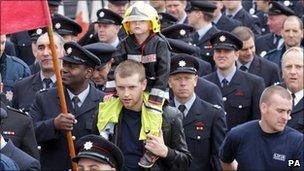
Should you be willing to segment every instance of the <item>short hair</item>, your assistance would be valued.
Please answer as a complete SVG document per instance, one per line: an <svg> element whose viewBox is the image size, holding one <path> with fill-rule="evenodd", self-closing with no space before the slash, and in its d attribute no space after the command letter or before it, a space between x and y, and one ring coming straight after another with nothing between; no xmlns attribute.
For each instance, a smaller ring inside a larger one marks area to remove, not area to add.
<svg viewBox="0 0 304 171"><path fill-rule="evenodd" d="M236 35L241 41L246 41L250 39L251 38L255 39L254 38L254 34L250 28L243 26L239 26L235 28L232 31L232 33Z"/></svg>
<svg viewBox="0 0 304 171"><path fill-rule="evenodd" d="M126 60L122 62L116 67L114 74L115 80L117 77L117 75L122 78L124 78L132 76L136 74L139 74L139 78L141 82L145 80L146 76L145 71L145 69L142 63L132 60Z"/></svg>
<svg viewBox="0 0 304 171"><path fill-rule="evenodd" d="M285 59L288 53L293 52L297 52L301 54L302 54L302 58L303 56L303 48L299 47L292 47L287 50L285 52L282 57L281 61L281 65L283 68L283 62Z"/></svg>
<svg viewBox="0 0 304 171"><path fill-rule="evenodd" d="M277 95L278 95L283 98L288 100L292 100L292 96L291 95L288 91L288 90L279 85L274 85L272 86L271 86L265 89L262 94L260 99L260 103L259 104L265 103L269 104L270 101L271 103L271 97L276 94Z"/></svg>
<svg viewBox="0 0 304 171"><path fill-rule="evenodd" d="M300 25L300 29L303 29L303 21L301 20L302 19L294 15L291 16L289 16L284 20L283 25L284 27L285 23L286 22L291 20L295 20L298 21L299 25Z"/></svg>

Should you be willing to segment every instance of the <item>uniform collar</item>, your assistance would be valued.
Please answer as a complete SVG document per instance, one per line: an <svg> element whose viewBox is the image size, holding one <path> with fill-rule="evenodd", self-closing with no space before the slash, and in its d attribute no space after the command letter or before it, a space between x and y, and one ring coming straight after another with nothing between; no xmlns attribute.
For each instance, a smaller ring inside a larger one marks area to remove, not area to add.
<svg viewBox="0 0 304 171"><path fill-rule="evenodd" d="M186 109L184 113L185 113L185 117L186 116L191 107L194 102L196 98L195 92L194 94L193 92L192 98L186 102L187 103L181 104L174 96L174 102L177 109L179 105L185 105Z"/></svg>
<svg viewBox="0 0 304 171"><path fill-rule="evenodd" d="M56 82L56 77L54 73L50 78L51 79L53 84ZM40 73L41 81L42 81L46 78L42 73L41 71Z"/></svg>
<svg viewBox="0 0 304 171"><path fill-rule="evenodd" d="M199 39L201 39L208 31L209 30L212 28L212 24L210 22L209 24L203 27L198 30L197 31L199 35Z"/></svg>
<svg viewBox="0 0 304 171"><path fill-rule="evenodd" d="M294 102L294 106L296 106L296 105L300 100L301 102L302 97L303 99L304 93L304 89L301 90L297 92L293 94L295 94ZM292 94L292 93L289 89L288 91Z"/></svg>
<svg viewBox="0 0 304 171"><path fill-rule="evenodd" d="M222 13L220 13L213 21L213 23L217 24L221 17L222 17Z"/></svg>
<svg viewBox="0 0 304 171"><path fill-rule="evenodd" d="M70 99L73 99L73 97L77 96L79 99L80 100L79 105L80 106L82 105L89 93L90 89L90 84L88 84L87 88L79 94L78 95L74 95L71 91L67 89Z"/></svg>
<svg viewBox="0 0 304 171"><path fill-rule="evenodd" d="M0 144L0 150L4 148L5 147L7 143L1 134L0 135L0 139L1 137Z"/></svg>
<svg viewBox="0 0 304 171"><path fill-rule="evenodd" d="M247 67L247 70L249 70L251 64L253 60L252 60L249 62L245 64L243 64L240 62L239 61L239 60L236 61L237 67L239 70L242 65L243 65Z"/></svg>
<svg viewBox="0 0 304 171"><path fill-rule="evenodd" d="M113 47L117 47L120 42L118 36L115 41L109 44L112 45Z"/></svg>
<svg viewBox="0 0 304 171"><path fill-rule="evenodd" d="M229 83L230 83L232 79L236 72L236 66L233 71L229 73L226 77L221 74L217 68L217 72L216 70L220 83L222 83L222 80L225 78L228 82Z"/></svg>

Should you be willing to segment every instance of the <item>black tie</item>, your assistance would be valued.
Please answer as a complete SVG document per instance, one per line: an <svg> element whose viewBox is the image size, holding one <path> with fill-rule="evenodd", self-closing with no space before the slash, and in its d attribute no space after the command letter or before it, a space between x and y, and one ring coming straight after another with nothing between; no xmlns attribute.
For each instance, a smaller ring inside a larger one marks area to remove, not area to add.
<svg viewBox="0 0 304 171"><path fill-rule="evenodd" d="M243 64L240 68L240 70L244 71L245 73L247 71L247 67L244 65Z"/></svg>
<svg viewBox="0 0 304 171"><path fill-rule="evenodd" d="M295 103L295 94L294 93L290 94L292 95L292 107L294 107Z"/></svg>
<svg viewBox="0 0 304 171"><path fill-rule="evenodd" d="M228 83L228 81L224 78L222 81L222 85L223 87L227 87Z"/></svg>
<svg viewBox="0 0 304 171"><path fill-rule="evenodd" d="M78 105L80 101L80 99L76 96L75 95L72 99L73 104L75 113L78 113L80 108Z"/></svg>
<svg viewBox="0 0 304 171"><path fill-rule="evenodd" d="M184 105L179 105L178 108L182 113L183 115L183 117L185 117L185 113L184 113L186 109L186 106Z"/></svg>
<svg viewBox="0 0 304 171"><path fill-rule="evenodd" d="M233 16L230 14L227 15L228 18L232 18Z"/></svg>
<svg viewBox="0 0 304 171"><path fill-rule="evenodd" d="M51 87L52 80L48 78L44 78L43 81L44 85L45 83L45 88L47 89Z"/></svg>

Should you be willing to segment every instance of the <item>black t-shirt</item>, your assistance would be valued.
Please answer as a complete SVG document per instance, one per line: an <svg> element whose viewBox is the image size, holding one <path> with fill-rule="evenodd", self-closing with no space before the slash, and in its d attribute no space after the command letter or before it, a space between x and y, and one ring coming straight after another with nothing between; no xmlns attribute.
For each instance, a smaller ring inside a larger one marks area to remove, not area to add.
<svg viewBox="0 0 304 171"><path fill-rule="evenodd" d="M123 108L122 111L121 132L121 137L120 144L119 146L124 156L125 161L123 170L128 170L132 171L141 170L141 168L138 164L139 160L143 156L144 152L144 148L143 141L139 141L139 137L141 126L141 112L138 112L130 110Z"/></svg>
<svg viewBox="0 0 304 171"><path fill-rule="evenodd" d="M275 133L271 134L263 132L257 120L254 120L238 126L232 129L227 135L220 148L220 158L223 162L227 163L231 163L235 158L238 163L238 170L275 170L277 171L282 170L303 169L303 151L304 147L303 142L304 135L293 129L287 126L282 132ZM295 159L300 160L301 168L293 168L288 166L288 160Z"/></svg>

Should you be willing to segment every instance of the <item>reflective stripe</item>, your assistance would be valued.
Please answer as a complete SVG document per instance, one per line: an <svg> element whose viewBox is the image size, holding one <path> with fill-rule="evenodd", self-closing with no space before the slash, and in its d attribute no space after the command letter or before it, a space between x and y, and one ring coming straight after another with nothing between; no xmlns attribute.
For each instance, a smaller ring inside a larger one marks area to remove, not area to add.
<svg viewBox="0 0 304 171"><path fill-rule="evenodd" d="M142 56L140 55L132 55L128 54L127 56L129 60L130 59L134 60L138 62L142 62L141 61Z"/></svg>
<svg viewBox="0 0 304 171"><path fill-rule="evenodd" d="M143 56L141 55L132 55L128 54L127 57L129 59L135 60L135 61L143 63L148 63L155 62L157 61L156 54L151 54Z"/></svg>
<svg viewBox="0 0 304 171"><path fill-rule="evenodd" d="M104 87L109 88L115 88L116 86L115 81L107 81L106 84L106 86Z"/></svg>

